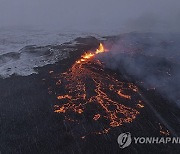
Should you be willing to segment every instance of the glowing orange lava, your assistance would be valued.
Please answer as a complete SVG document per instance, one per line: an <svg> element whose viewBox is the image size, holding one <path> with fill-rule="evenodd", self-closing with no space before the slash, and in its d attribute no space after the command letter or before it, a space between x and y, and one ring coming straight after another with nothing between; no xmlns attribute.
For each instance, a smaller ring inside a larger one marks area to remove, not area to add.
<svg viewBox="0 0 180 154"><path fill-rule="evenodd" d="M107 51L101 43L98 49L93 52L88 52L81 56L81 58L77 61L74 64L67 72L61 74L58 80L58 85L62 84L65 89L63 94L57 94L57 98L58 102L54 107L55 108L54 112L62 114L65 116L65 119L75 119L69 121L78 121L79 124L81 120L77 118L74 114L83 115L89 111L92 121L97 122L101 122L105 120L104 129L93 133L97 134L101 134L108 133L113 127L117 127L123 125L123 123L131 123L136 117L140 112L137 110L145 106L139 103L140 99L138 93L138 88L132 83L128 83L119 81L117 76L111 72L105 71L105 69L102 62L94 58L97 54L101 54Z"/></svg>
<svg viewBox="0 0 180 154"><path fill-rule="evenodd" d="M102 53L108 50L105 50L105 49L102 43L101 42L98 49L95 49L97 50L93 53L94 52L88 52L81 56L81 59L75 62L77 63L80 64L78 63L84 62L88 60L96 55L100 53Z"/></svg>

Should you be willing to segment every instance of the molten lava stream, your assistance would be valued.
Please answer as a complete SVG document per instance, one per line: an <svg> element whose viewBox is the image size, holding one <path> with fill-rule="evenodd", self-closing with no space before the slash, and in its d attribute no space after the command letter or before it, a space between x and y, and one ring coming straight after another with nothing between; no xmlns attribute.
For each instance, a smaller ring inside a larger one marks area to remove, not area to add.
<svg viewBox="0 0 180 154"><path fill-rule="evenodd" d="M99 134L108 133L111 128L120 126L124 123L129 123L133 121L139 113L140 108L143 108L144 106L137 93L139 89L132 83L127 83L119 81L115 74L110 73L104 69L103 64L98 60L93 58L98 54L102 54L107 51L104 48L103 44L100 44L99 48L93 52L87 52L66 72L61 74L57 82L57 86L62 80L62 88L65 87L64 91L67 92L62 95L58 94L57 97L57 103L54 108L55 108L54 112L62 114L65 116L65 120L72 122L76 122L80 124L82 119L74 115L82 115L86 118L86 115L91 116L92 121L96 122L103 123L105 129L101 130L97 130L96 132L89 132L92 133Z"/></svg>

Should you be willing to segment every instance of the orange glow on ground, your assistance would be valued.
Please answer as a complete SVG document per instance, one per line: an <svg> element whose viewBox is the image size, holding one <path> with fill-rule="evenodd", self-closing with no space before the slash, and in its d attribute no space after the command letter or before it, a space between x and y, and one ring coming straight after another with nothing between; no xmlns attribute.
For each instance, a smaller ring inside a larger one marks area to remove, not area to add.
<svg viewBox="0 0 180 154"><path fill-rule="evenodd" d="M101 120L105 120L107 124L108 124L104 130L93 132L95 134L104 134L109 132L112 128L121 126L124 123L131 123L136 117L139 113L138 109L143 106L138 105L140 99L135 99L138 101L131 100L136 94L137 96L138 88L132 83L127 83L119 81L115 74L109 73L111 74L105 73L103 63L99 60L93 58L98 54L102 54L107 51L101 43L98 48L93 52L88 52L82 55L80 59L74 63L70 69L66 72L61 74L60 79L64 81L65 85L65 93L57 96L58 103L54 106L54 112L64 114L65 119L72 119L68 121L77 121L77 119L73 119L69 116L73 114L83 115L88 109L91 112L97 111L93 115L92 120L100 122ZM131 104L134 104L134 108L126 105L126 103L123 103L122 100ZM95 106L98 110L91 111L91 106ZM90 93L87 91L93 86L92 92ZM91 81L91 83L88 82Z"/></svg>
<svg viewBox="0 0 180 154"><path fill-rule="evenodd" d="M77 63L80 64L78 63L84 62L88 60L96 55L107 51L107 49L106 51L102 43L100 43L98 50L97 48L95 52L88 52L81 56L81 59L75 62Z"/></svg>

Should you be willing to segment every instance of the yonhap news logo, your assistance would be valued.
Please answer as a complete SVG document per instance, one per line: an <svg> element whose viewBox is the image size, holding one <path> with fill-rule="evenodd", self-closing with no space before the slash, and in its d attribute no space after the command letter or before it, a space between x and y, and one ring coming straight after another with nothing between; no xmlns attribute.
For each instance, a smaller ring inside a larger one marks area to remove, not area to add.
<svg viewBox="0 0 180 154"><path fill-rule="evenodd" d="M123 149L131 145L131 143L140 144L165 144L169 143L174 144L180 144L180 137L132 137L130 132L125 132L127 133L122 133L118 136L117 141L119 145L120 148Z"/></svg>
<svg viewBox="0 0 180 154"><path fill-rule="evenodd" d="M117 140L120 148L123 148L121 149L128 147L131 143L132 142L131 133L127 132L125 133L123 133L119 135Z"/></svg>

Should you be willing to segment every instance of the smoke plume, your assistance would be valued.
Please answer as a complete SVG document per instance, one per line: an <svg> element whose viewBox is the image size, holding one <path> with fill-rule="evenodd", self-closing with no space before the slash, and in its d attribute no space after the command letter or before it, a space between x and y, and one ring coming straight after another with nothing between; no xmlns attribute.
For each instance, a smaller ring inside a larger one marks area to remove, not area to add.
<svg viewBox="0 0 180 154"><path fill-rule="evenodd" d="M115 40L111 40L111 45L113 41L113 44L110 51L100 57L105 63L108 68L112 69L117 70L123 75L131 76L131 79L134 79L143 85L146 89L156 89L163 97L167 98L172 102L176 102L179 107L180 105L180 65L179 61L180 51L180 35L170 34L145 33L129 33L122 35L118 36Z"/></svg>

